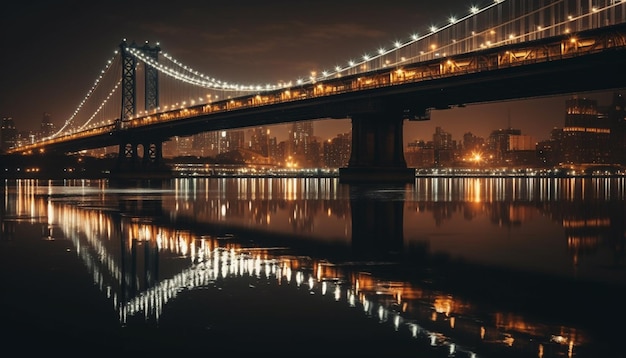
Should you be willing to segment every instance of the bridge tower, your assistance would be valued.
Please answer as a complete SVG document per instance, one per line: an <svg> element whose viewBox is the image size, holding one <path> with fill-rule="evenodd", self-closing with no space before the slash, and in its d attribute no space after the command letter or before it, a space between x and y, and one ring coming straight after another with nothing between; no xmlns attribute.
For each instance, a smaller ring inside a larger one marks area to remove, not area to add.
<svg viewBox="0 0 626 358"><path fill-rule="evenodd" d="M129 46L125 40L120 44L120 51L122 58L122 102L121 115L120 119L123 121L137 114L136 100L137 84L136 75L137 59L128 52L129 49L138 49L145 55L158 63L158 55L161 49L158 44L152 47L147 42L142 46L138 46L133 42ZM151 110L159 107L158 71L151 66L146 65L144 69L145 77L145 110Z"/></svg>
<svg viewBox="0 0 626 358"><path fill-rule="evenodd" d="M157 62L161 49L159 45L151 46L146 42L142 47L134 43L129 45L125 40L120 43L120 52L122 60L122 76L121 80L122 94L120 124L122 130L126 122L137 114L137 58L130 53L130 49L136 49L149 58ZM118 171L130 171L161 168L162 160L162 138L133 138L129 136L123 136L124 140L119 144L118 157ZM144 64L145 110L157 109L159 105L159 87L158 72L154 67ZM140 144L143 149L143 154L140 158L139 148Z"/></svg>

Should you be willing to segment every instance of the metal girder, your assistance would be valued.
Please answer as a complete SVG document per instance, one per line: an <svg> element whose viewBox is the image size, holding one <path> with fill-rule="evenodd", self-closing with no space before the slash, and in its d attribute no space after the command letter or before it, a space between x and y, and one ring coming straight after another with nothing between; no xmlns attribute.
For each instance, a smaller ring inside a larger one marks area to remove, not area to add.
<svg viewBox="0 0 626 358"><path fill-rule="evenodd" d="M120 45L120 52L122 60L122 81L121 85L122 89L122 104L120 120L123 121L128 119L136 114L136 58L128 53L128 45L124 40Z"/></svg>

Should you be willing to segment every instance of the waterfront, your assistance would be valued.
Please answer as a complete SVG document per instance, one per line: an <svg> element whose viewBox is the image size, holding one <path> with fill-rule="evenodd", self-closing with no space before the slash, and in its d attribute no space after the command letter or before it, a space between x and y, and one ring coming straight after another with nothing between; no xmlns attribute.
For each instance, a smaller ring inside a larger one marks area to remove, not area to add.
<svg viewBox="0 0 626 358"><path fill-rule="evenodd" d="M25 351L94 355L153 353L239 353L306 356L310 355L448 357L620 357L624 293L626 288L625 217L625 179L621 177L527 178L464 178L422 177L406 185L369 186L341 184L337 178L186 178L121 186L105 180L70 180L62 181L6 180L2 184L0 275L8 293L2 295L2 321L11 328L5 336L8 346Z"/></svg>

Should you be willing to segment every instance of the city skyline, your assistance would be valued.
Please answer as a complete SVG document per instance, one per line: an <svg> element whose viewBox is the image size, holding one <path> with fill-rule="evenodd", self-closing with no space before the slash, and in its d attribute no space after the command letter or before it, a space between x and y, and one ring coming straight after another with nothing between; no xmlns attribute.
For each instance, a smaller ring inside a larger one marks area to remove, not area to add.
<svg viewBox="0 0 626 358"><path fill-rule="evenodd" d="M465 107L457 107L446 110L432 110L430 121L404 121L403 141L405 145L418 140L431 140L436 128L440 127L452 134L453 139L461 140L465 133L470 132L476 136L486 138L494 130L510 128L520 129L524 135L530 136L538 142L550 138L551 130L555 128L562 128L565 121L565 109L566 101L574 97L589 98L597 101L599 106L607 106L611 104L613 93L623 93L619 91L609 92L602 91L542 98L541 99L505 101L479 105L469 105ZM351 131L351 123L349 119L321 119L314 121L314 135L323 140L327 140ZM291 124L267 126L278 141L286 140ZM547 118L536 125L528 126L528 121L541 116ZM476 122L467 123L467 116ZM483 114L486 120L479 120Z"/></svg>
<svg viewBox="0 0 626 358"><path fill-rule="evenodd" d="M432 24L444 23L449 16L466 14L471 5L476 5L463 0L447 0L436 3L422 3L400 0L373 5L351 0L338 3L323 1L296 4L281 1L270 4L242 1L221 4L217 7L201 2L187 4L183 7L172 7L170 3L156 1L144 4L136 2L104 7L68 1L54 4L43 2L16 4L16 9L1 15L2 39L6 46L19 55L19 62L10 56L3 56L0 73L4 85L0 97L0 116L13 118L19 129L38 129L44 111L50 113L57 127L69 118L95 77L96 73L122 40L160 42L176 57L206 73L234 82L246 83L252 80L261 83L272 83L298 78L315 70L333 66L381 47L390 47L396 40L408 38L412 33L423 32ZM404 143L425 138L423 133L432 133L432 128L440 126L459 138L468 127L478 136L486 136L491 129L505 127L509 124L540 140L547 136L550 128L562 125L564 96L478 105L433 112L430 122L406 122L404 134ZM316 131L323 139L350 128L348 121L335 120L316 126ZM393 13L393 16L374 16L381 13ZM286 132L284 128L276 127L277 133ZM605 92L597 95L608 97L611 93ZM463 126L468 120L473 125Z"/></svg>

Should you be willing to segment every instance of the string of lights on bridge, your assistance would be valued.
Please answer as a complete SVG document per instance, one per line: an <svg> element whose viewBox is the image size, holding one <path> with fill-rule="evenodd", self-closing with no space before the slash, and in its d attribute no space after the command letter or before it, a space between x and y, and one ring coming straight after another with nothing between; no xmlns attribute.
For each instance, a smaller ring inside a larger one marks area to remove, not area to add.
<svg viewBox="0 0 626 358"><path fill-rule="evenodd" d="M191 73L193 76L175 70L158 62L152 58L143 54L140 50L132 48L128 48L129 52L145 63L165 74L187 83L197 85L206 88L219 90L242 91L272 91L277 89L293 87L294 82L292 81L275 84L257 85L251 84L247 85L241 84L235 84L213 78L190 68L167 54L162 55L187 72ZM470 13L459 19L453 16L449 18L446 25L439 27L431 25L427 34L421 36L417 34L412 34L409 40L405 42L397 40L393 42L393 48L389 49L380 48L376 51L376 55L364 54L358 62L352 59L347 62L347 66L343 67L339 65L335 66L334 71L323 70L321 78L312 75L307 78L300 78L295 81L296 85L310 84L322 79L335 76L339 76L343 73L351 69L357 69L364 64L380 58L400 49L432 36L447 29L460 21L464 21L499 4L503 3L507 0L493 0L495 1L481 9L475 6L470 7Z"/></svg>
<svg viewBox="0 0 626 358"><path fill-rule="evenodd" d="M298 85L310 84L322 79L338 76L347 71L359 68L365 64L374 61L401 49L435 35L440 32L448 29L456 24L467 20L508 0L496 0L482 8L471 6L468 14L460 18L450 15L446 24L442 26L431 25L427 34L421 36L416 33L411 35L408 41L403 42L398 40L394 41L392 49L378 48L375 55L366 54L362 55L360 62L353 59L348 60L346 66L336 65L333 71L323 70L320 77L313 75L317 71L311 71L311 75L305 78L299 78L294 82ZM137 49L129 48L128 51L145 63L167 75L184 82L215 90L242 91L251 91L260 92L292 87L294 83L293 81L262 85L244 84L237 84L215 79L189 67L165 53L163 56L194 76L190 76L172 69L147 56ZM544 31L560 24L554 24L550 26L540 26L529 34ZM572 21L582 18L587 14L582 14L576 17L570 16L567 20ZM610 6L606 6L604 10L612 8L624 0L617 0ZM593 11L600 10L593 7ZM509 39L514 36L510 35Z"/></svg>
<svg viewBox="0 0 626 358"><path fill-rule="evenodd" d="M233 84L226 81L219 80L201 73L185 65L165 52L164 57L182 69L184 73L159 63L136 49L126 48L130 53L148 65L169 76L189 84L211 89L237 91L268 91L292 86L293 82L282 83L278 85L247 85ZM380 48L375 56L363 55L361 61L348 60L348 67L336 66L334 72L323 71L321 76L326 77L338 75L342 72L359 66L367 62L389 54L402 48L433 35L448 28L458 21L463 21L507 0L494 0L494 2L481 9L475 6L470 7L470 14L458 20L451 16L448 24L438 28L434 25L430 27L430 32L422 37L414 33L407 42L395 41L391 50ZM58 131L48 138L58 137L71 123L97 88L104 75L111 66L114 58L119 55L119 51L115 49L113 58L109 59L101 73L71 116ZM315 82L316 78L311 75L307 80L300 78L295 81L299 85ZM93 113L88 122L83 125L81 129L87 126L97 113ZM117 89L117 84L114 89L107 98ZM185 72L194 75L189 77Z"/></svg>
<svg viewBox="0 0 626 358"><path fill-rule="evenodd" d="M125 49L130 54L145 64L170 77L187 84L211 90L248 93L271 91L290 87L311 84L328 78L339 77L351 71L372 71L366 65L391 54L396 53L409 46L428 39L460 22L467 21L480 14L494 7L504 3L509 0L494 0L483 7L471 6L468 14L459 18L451 15L442 26L431 25L425 35L413 34L405 41L395 40L389 49L379 48L371 55L367 53L361 56L359 60L350 59L345 66L337 65L332 71L324 70L319 74L315 71L311 71L310 75L291 81L265 85L253 84L244 85L222 80L209 76L187 66L167 53L161 55L174 65L168 66L145 54L139 49L131 47ZM119 56L119 51L115 50L113 58L108 60L100 75L71 116L58 131L46 139L51 139L61 135L72 122L92 95L111 66L115 58ZM97 109L83 125L77 131L85 129L102 109L118 88L120 80ZM590 9L593 13L607 10L624 3L626 0L616 0L602 8L594 7ZM547 26L538 26L524 35L531 35L562 25L562 23L557 23ZM589 14L578 14L578 16L569 16L568 21L578 20ZM499 42L490 43L489 46L495 46L508 39L504 39ZM510 34L508 40L512 39L516 35ZM445 45L438 48L441 50L450 45ZM381 61L381 67L388 66ZM557 3L545 6L553 6ZM407 61L404 57L401 61Z"/></svg>
<svg viewBox="0 0 626 358"><path fill-rule="evenodd" d="M98 87L105 75L112 66L113 63L118 54L118 51L115 51L114 56L107 60L105 67L101 70L99 75L92 86L87 92L87 93L73 113L68 120L66 120L64 124L56 133L52 134L49 138L53 138L61 134L79 113L88 100L92 95ZM99 110L91 116L90 120L81 127L81 129L88 125L91 119L95 117L99 111ZM117 84L114 89L110 93L107 99L110 98L113 93L118 88ZM106 102L106 100L101 104L100 108L103 107Z"/></svg>

